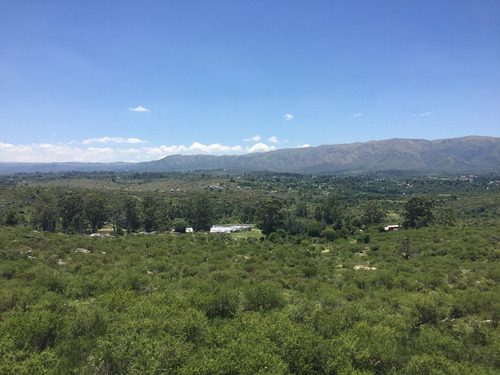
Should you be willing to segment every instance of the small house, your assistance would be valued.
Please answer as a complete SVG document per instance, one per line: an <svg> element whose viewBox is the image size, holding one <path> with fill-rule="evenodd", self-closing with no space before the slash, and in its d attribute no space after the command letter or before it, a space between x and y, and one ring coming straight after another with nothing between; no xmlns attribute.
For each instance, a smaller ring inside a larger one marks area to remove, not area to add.
<svg viewBox="0 0 500 375"><path fill-rule="evenodd" d="M248 231L252 230L255 226L255 224L225 224L221 225L215 225L210 228L210 233L230 233L242 231Z"/></svg>
<svg viewBox="0 0 500 375"><path fill-rule="evenodd" d="M384 228L385 231L395 231L399 230L400 226L398 225L389 225Z"/></svg>

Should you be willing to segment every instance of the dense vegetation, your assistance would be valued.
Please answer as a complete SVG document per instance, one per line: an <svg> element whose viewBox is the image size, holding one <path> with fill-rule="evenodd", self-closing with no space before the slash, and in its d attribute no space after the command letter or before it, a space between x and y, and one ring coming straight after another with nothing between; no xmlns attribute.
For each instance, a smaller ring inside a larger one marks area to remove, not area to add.
<svg viewBox="0 0 500 375"><path fill-rule="evenodd" d="M342 177L260 174L227 175L215 172L184 174L71 174L3 176L0 187L0 364L1 374L46 373L116 374L120 373L173 374L383 374L491 374L500 372L500 266L500 191L496 176L411 178L402 176ZM259 229L226 235L205 232L214 223L255 222ZM407 229L386 233L381 228L388 224L403 224ZM191 225L197 232L181 234L171 232L172 228L180 230ZM109 236L89 237L95 231Z"/></svg>

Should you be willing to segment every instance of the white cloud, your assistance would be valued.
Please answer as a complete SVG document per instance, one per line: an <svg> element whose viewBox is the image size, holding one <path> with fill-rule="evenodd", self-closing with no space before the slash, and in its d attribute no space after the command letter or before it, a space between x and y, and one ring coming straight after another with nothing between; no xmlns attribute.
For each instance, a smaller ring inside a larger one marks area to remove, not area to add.
<svg viewBox="0 0 500 375"><path fill-rule="evenodd" d="M245 142L255 141L259 141L261 138L261 136L260 135L256 135L253 137L244 139Z"/></svg>
<svg viewBox="0 0 500 375"><path fill-rule="evenodd" d="M15 146L11 144L5 143L0 142L0 150L6 150L14 148Z"/></svg>
<svg viewBox="0 0 500 375"><path fill-rule="evenodd" d="M236 146L225 146L221 144L218 143L209 145L204 145L200 143L196 142L194 142L189 148L188 150L194 152L212 153L235 152L240 152L242 151L242 147L238 145Z"/></svg>
<svg viewBox="0 0 500 375"><path fill-rule="evenodd" d="M272 137L268 138L268 141L273 143L277 143L278 141L278 140L276 136L270 136Z"/></svg>
<svg viewBox="0 0 500 375"><path fill-rule="evenodd" d="M127 138L126 141L126 143L138 144L139 143L146 143L146 141L136 138Z"/></svg>
<svg viewBox="0 0 500 375"><path fill-rule="evenodd" d="M362 113L357 113L352 116L355 117L355 118L364 116L364 114Z"/></svg>
<svg viewBox="0 0 500 375"><path fill-rule="evenodd" d="M115 161L119 160L120 154L116 150L109 148L93 148L95 147L86 148L74 147L68 144L47 144L31 143L33 144L20 145L0 144L0 160L8 162L98 162Z"/></svg>
<svg viewBox="0 0 500 375"><path fill-rule="evenodd" d="M243 153L243 149L240 145L232 146L226 146L218 143L209 145L205 145L195 141L191 146L187 147L184 145L176 145L168 146L162 145L158 147L144 147L138 150L143 153L142 160L147 161L149 160L162 158L169 155L180 154L198 154L202 153L211 154L222 154L226 153L237 154Z"/></svg>
<svg viewBox="0 0 500 375"><path fill-rule="evenodd" d="M146 141L136 138L111 137L102 137L100 138L93 138L87 139L82 142L82 144L87 145L94 143L129 143L131 144L146 143Z"/></svg>
<svg viewBox="0 0 500 375"><path fill-rule="evenodd" d="M299 148L303 148L312 147L308 144L302 144L304 145L300 145L296 146Z"/></svg>
<svg viewBox="0 0 500 375"><path fill-rule="evenodd" d="M147 156L144 160L149 160L152 158L156 159L175 154L184 153L188 152L188 148L184 145L176 146L177 145L169 146L162 145L158 147L147 147L140 149L144 151Z"/></svg>
<svg viewBox="0 0 500 375"><path fill-rule="evenodd" d="M163 145L156 147L139 147L127 148L122 145L133 143L138 144L137 138L129 138L122 142L107 140L96 141L99 143L123 143L119 145L104 147L98 147L88 146L95 141L83 142L72 142L57 144L48 144L36 143L21 145L16 145L8 143L0 143L0 160L6 162L95 162L138 161L148 161L175 154L240 154L248 152L263 151L274 149L264 145L258 144L250 148L244 148L239 145L229 146L218 143L207 145L197 142L195 142L188 147L184 145L173 145L169 146Z"/></svg>
<svg viewBox="0 0 500 375"><path fill-rule="evenodd" d="M270 146L263 143L258 143L249 148L247 146L246 151L250 153L259 152L264 152L271 151L276 149L275 146Z"/></svg>
<svg viewBox="0 0 500 375"><path fill-rule="evenodd" d="M285 120L291 120L295 117L291 114L285 114L284 116Z"/></svg>
<svg viewBox="0 0 500 375"><path fill-rule="evenodd" d="M129 108L130 111L141 112L149 112L149 109L146 108L139 105L140 106L138 106L134 108Z"/></svg>
<svg viewBox="0 0 500 375"><path fill-rule="evenodd" d="M418 117L427 117L433 114L431 113L433 112L423 112L425 113L413 114L413 116Z"/></svg>

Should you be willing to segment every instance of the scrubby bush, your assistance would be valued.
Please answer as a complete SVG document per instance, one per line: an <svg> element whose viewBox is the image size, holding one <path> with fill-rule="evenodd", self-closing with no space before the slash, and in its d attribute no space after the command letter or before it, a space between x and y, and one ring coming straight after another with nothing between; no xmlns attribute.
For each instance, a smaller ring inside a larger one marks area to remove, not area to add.
<svg viewBox="0 0 500 375"><path fill-rule="evenodd" d="M235 314L239 305L239 299L236 291L225 288L219 287L215 284L207 284L199 287L190 297L191 304L205 313L208 318L232 318Z"/></svg>
<svg viewBox="0 0 500 375"><path fill-rule="evenodd" d="M426 193L435 203L436 213L449 206L456 214L461 227L439 225L392 232L378 232L375 226L359 232L350 219L363 216L364 203L375 200L389 218L378 225L400 222L399 212L403 211L402 190L393 180L371 180L366 185L358 183L363 177L302 176L261 174L238 177L225 185L225 172L207 173L202 184L190 174L179 174L181 180L157 179L154 174L131 173L123 183L132 188L102 194L111 208L122 208L124 201L139 203L150 193L160 208L162 225L168 226L175 218L186 219L192 206L188 202L202 190L211 201L212 213L219 222L233 223L243 217L252 223L257 210L264 225L266 213L276 214L268 224L279 224L267 238L257 230L232 234L216 235L202 232L186 236L163 233L108 238L66 234L79 225L88 226L91 222L64 218L60 211L65 196L87 196L87 188L70 194L71 188L49 188L44 176L30 175L41 187L0 188L0 218L11 208L26 215L41 230L42 224L65 233L35 232L29 226L0 226L0 374L108 374L112 373L179 374L391 374L450 373L492 374L500 371L499 255L500 227L498 186L467 184L458 190L459 181L426 179L413 180L408 195ZM300 201L321 221L340 212L327 229L322 222L319 237L293 234L292 225L316 222L293 214ZM105 231L127 228L124 211L114 210ZM343 193L342 206L328 204L326 197L336 191ZM170 193L163 187L175 184L183 188ZM270 197L275 200L262 211L258 207ZM79 248L90 249L89 253L74 252ZM450 199L447 188L458 196ZM97 174L100 180L108 178L106 174ZM145 226L143 210L140 225ZM45 218L37 208L45 209Z"/></svg>
<svg viewBox="0 0 500 375"><path fill-rule="evenodd" d="M175 232L180 233L186 233L187 223L185 220L180 219L176 219L174 222L174 226L173 228Z"/></svg>
<svg viewBox="0 0 500 375"><path fill-rule="evenodd" d="M283 307L285 303L285 301L281 291L278 287L268 283L255 283L245 288L243 292L245 309L255 311L259 311L263 310L266 311Z"/></svg>
<svg viewBox="0 0 500 375"><path fill-rule="evenodd" d="M326 225L324 222L318 221L311 221L307 226L307 233L309 237L320 237L322 231L325 229Z"/></svg>
<svg viewBox="0 0 500 375"><path fill-rule="evenodd" d="M325 238L329 241L333 241L341 237L339 235L334 229L330 228L326 228L328 229L323 230L320 234L321 237Z"/></svg>

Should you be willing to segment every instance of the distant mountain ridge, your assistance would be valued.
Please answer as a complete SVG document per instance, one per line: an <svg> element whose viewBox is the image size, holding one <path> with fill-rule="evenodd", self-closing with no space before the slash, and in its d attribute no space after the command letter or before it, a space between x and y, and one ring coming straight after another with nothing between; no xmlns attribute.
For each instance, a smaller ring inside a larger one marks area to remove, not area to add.
<svg viewBox="0 0 500 375"><path fill-rule="evenodd" d="M442 139L430 141L421 139L402 139L398 138L386 140L334 145L326 145L305 148L283 149L268 152L248 154L239 156L174 155L152 162L140 163L136 165L140 170L161 171L210 170L218 169L264 171L300 173L322 173L363 172L397 170L424 172L500 172L500 138L477 136L469 136L460 138Z"/></svg>
<svg viewBox="0 0 500 375"><path fill-rule="evenodd" d="M238 155L171 155L156 161L137 163L46 163L0 163L0 173L31 172L92 171L149 171L153 172L215 170L265 171L299 173L330 174L334 173L392 171L398 170L425 173L477 173L500 172L500 137L468 136L466 137L433 140L396 138L385 140L301 148L283 149L267 152Z"/></svg>

